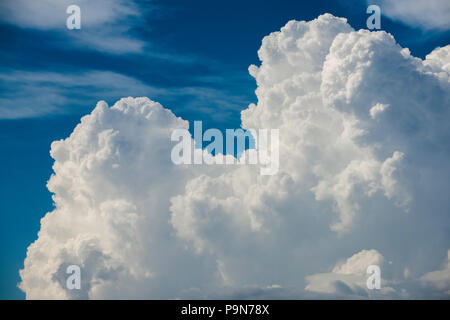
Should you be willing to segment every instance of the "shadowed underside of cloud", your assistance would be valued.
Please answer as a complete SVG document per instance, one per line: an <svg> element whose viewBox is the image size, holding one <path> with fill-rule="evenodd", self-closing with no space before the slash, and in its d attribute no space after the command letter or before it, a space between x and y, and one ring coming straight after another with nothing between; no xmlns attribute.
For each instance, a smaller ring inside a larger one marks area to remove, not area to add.
<svg viewBox="0 0 450 320"><path fill-rule="evenodd" d="M257 101L241 113L242 128L280 128L280 171L274 176L260 176L257 166L202 167L173 165L170 159L172 129L187 127L188 123L148 98L124 98L111 107L101 101L92 113L83 118L69 138L52 143L51 154L55 161L48 187L53 194L55 209L42 219L39 237L28 249L20 286L28 298L208 298L365 298L370 297L405 298L448 297L449 281L447 251L450 246L449 204L449 80L450 46L436 49L424 60L413 57L385 32L354 31L344 19L325 14L310 22L289 21L281 30L264 38L259 53L261 66L250 66L249 72L257 80ZM366 269L371 263L381 266L382 289L373 293L365 287ZM71 264L80 265L82 272L81 290L67 290L65 267Z"/></svg>

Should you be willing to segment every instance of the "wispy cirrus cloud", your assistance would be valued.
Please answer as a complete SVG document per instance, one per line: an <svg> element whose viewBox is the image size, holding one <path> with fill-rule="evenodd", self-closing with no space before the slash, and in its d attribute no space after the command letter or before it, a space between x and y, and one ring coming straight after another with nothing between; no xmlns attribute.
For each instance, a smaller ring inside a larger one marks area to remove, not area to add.
<svg viewBox="0 0 450 320"><path fill-rule="evenodd" d="M224 82L223 77L217 76L212 78L194 77L192 85L188 86L175 86L168 88L151 84L136 78L116 72L101 70L86 70L78 72L57 72L14 70L2 70L0 77L0 119L32 118L52 114L84 113L90 110L98 100L114 101L124 96L147 96L165 101L169 104L177 104L181 101L185 102L175 111L202 113L214 119L219 118L229 117L231 112L239 110L250 102L247 97L234 93L234 87L229 88L223 87L220 90L214 87ZM238 84L248 79L241 76L230 76Z"/></svg>
<svg viewBox="0 0 450 320"><path fill-rule="evenodd" d="M406 0L366 0L368 5L375 4L380 5L382 14L394 20L400 21L412 27L421 28L428 30L434 29L435 30L445 31L450 29L450 1L440 0L416 0L412 1Z"/></svg>
<svg viewBox="0 0 450 320"><path fill-rule="evenodd" d="M33 44L29 49L29 41L35 38L42 41L48 57L43 65L34 59L30 63L38 67L30 69L24 68L20 61L13 67L4 65L1 77L0 104L0 118L7 119L30 117L79 111L86 112L86 106L93 106L97 100L103 99L112 102L123 96L147 96L176 105L188 112L203 112L208 116L222 119L230 116L230 112L242 109L249 103L248 97L241 94L242 88L254 85L249 76L226 71L222 63L208 57L167 48L153 38L143 36L139 31L151 29L152 25L148 22L149 14L156 16L162 14L151 1L127 1L119 0L107 1L67 0L19 1L5 0L0 3L0 22L21 29L18 37L13 42L21 44L13 49L3 48L4 53L11 61L23 60L24 56L15 54L14 50L23 50L23 46L30 50L39 51ZM67 6L77 4L81 9L81 30L70 30L66 28ZM24 41L20 41L20 33L29 37ZM93 57L97 64L84 62ZM105 57L107 55L107 63L103 63ZM170 89L163 89L164 85ZM180 104L180 98L184 103Z"/></svg>
<svg viewBox="0 0 450 320"><path fill-rule="evenodd" d="M110 1L106 0L93 1L83 0L42 0L38 1L18 0L5 0L0 3L0 21L24 28L63 33L67 36L67 42L60 44L89 48L100 51L116 54L132 52L141 52L147 42L134 35L132 30L139 22L153 7L150 2L146 2L142 5L138 5L135 1L114 0ZM69 15L65 12L70 5L78 5L81 10L81 30L67 30L66 21Z"/></svg>
<svg viewBox="0 0 450 320"><path fill-rule="evenodd" d="M113 99L125 95L155 95L163 90L146 85L138 80L118 73L107 71L89 71L76 74L49 72L34 72L13 70L7 73L3 72L0 76L0 82L2 89L0 93L0 118L6 119L27 118L53 114L61 114L77 112L85 112L85 102L90 101L95 101L99 99Z"/></svg>

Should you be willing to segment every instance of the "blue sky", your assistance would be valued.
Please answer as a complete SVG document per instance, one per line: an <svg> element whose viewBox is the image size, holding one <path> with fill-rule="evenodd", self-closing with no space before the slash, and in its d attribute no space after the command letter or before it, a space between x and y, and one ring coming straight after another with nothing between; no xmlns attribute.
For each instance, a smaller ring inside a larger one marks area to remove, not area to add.
<svg viewBox="0 0 450 320"><path fill-rule="evenodd" d="M366 28L366 2L360 1L135 1L136 14L123 15L115 13L105 18L104 25L82 23L82 30L66 30L64 23L58 27L24 23L23 17L15 19L0 14L0 143L1 147L0 170L1 264L0 299L22 299L25 295L15 286L19 281L18 270L22 268L27 246L37 238L41 218L52 209L51 195L46 188L46 183L52 172L49 151L51 142L68 136L82 115L89 113L99 100L105 100L110 104L124 96L146 96L169 108L177 115L190 121L203 120L204 127L233 128L240 126L240 111L256 100L254 93L256 85L246 68L251 64L258 64L257 51L264 36L280 28L290 20L311 20L326 12L346 18L354 29ZM413 55L422 58L435 47L447 45L450 39L450 32L413 26L382 16L382 29L393 34L399 44L410 49ZM110 43L96 45L100 38ZM63 10L61 17L63 22L67 16Z"/></svg>

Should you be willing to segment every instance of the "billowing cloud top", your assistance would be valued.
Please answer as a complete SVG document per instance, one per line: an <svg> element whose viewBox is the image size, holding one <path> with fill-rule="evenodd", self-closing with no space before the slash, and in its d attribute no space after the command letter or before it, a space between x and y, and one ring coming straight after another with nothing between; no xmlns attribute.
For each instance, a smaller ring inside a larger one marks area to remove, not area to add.
<svg viewBox="0 0 450 320"><path fill-rule="evenodd" d="M261 66L250 66L249 71L256 80L258 102L242 112L242 128L280 128L280 170L275 176L260 176L256 166L201 167L173 165L170 159L172 129L188 127L188 123L148 98L123 98L110 108L101 101L92 113L83 118L69 138L52 143L51 154L55 161L48 187L53 194L55 209L42 219L39 237L28 249L20 286L28 298L191 298L214 297L254 298L263 297L370 297L374 295L365 285L367 266L375 264L381 267L382 289L375 295L394 298L447 297L450 289L447 256L449 246L449 148L450 46L436 49L423 60L411 56L408 49L400 47L392 36L384 32L354 31L344 19L325 14L310 22L289 21L280 31L264 37L259 53ZM78 264L82 272L81 290L66 290L65 283L67 265Z"/></svg>

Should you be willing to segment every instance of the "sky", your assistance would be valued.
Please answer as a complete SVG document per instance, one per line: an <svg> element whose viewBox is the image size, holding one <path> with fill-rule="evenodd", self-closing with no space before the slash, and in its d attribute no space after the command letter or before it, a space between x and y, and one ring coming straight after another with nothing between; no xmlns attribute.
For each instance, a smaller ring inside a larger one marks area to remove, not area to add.
<svg viewBox="0 0 450 320"><path fill-rule="evenodd" d="M241 116L250 104L267 105L255 92L258 87L261 97L274 84L267 80L277 74L276 54L260 49L264 37L286 25L290 20L310 21L325 13L344 18L354 30L366 29L366 1L119 1L56 1L4 0L0 5L0 108L1 182L0 186L1 254L0 299L25 299L25 293L16 286L22 281L18 270L23 269L28 246L38 238L42 218L49 212L55 212L55 201L61 203L61 211L71 207L62 200L65 187L58 184L58 177L65 176L63 156L58 154L58 149L78 150L76 140L65 146L52 146L53 159L50 155L51 142L69 137L82 116L90 114L101 99L111 106L122 97L147 97L172 111L176 116L188 121L202 120L205 128L237 128L246 123L247 128L268 126L263 115ZM448 46L450 38L448 5L443 1L433 1L423 9L423 0L398 6L387 1L373 1L381 6L381 29L391 34L399 45L410 50L411 56L423 59L436 48ZM190 206L189 187L206 188L197 177L176 171L173 175L186 183L186 194L173 195L170 221L178 237L193 245L194 251L212 251L219 256L194 258L187 254L184 261L193 268L199 263L213 274L227 274L232 279L225 294L215 287L206 289L220 297L246 295L232 285L252 276L236 271L245 268L245 263L238 258L244 250L231 255L220 240L210 240L201 226L191 226L198 234L193 235L182 227L191 218L184 216L180 207ZM320 259L301 272L309 275L308 285L312 292L328 292L323 279L334 278L338 274L348 274L353 255L342 249L342 255L336 261L349 258L346 264L319 268ZM342 210L336 228L347 228L345 220L354 216L343 209L351 205L331 192L333 182L322 179L315 186L316 199L333 199ZM361 161L380 168L381 172L389 172L391 164L401 160L401 154L387 148L372 158L361 151ZM179 292L179 288L171 284L164 290L168 277L161 276L154 286L162 297L197 295L195 289ZM65 25L67 15L65 10L69 4L78 4L82 11L82 30L68 30ZM412 132L417 128L431 128L439 121L430 115L426 124L404 116L387 123L399 123ZM437 215L446 229L438 231L436 242L445 256L449 247L448 218L444 212ZM321 90L328 90L330 103L339 110L345 103L338 99L340 93L324 77ZM357 257L380 262L384 259L380 252L371 248L361 248ZM430 84L422 94L436 97L429 105L438 105L448 97ZM178 251L168 245L153 249L156 257L175 255ZM190 289L193 279L198 279L199 287L213 281L193 272L189 280L182 279ZM368 205L379 210L392 210L393 205L371 199ZM387 140L377 140L389 126L381 127L364 142L369 144ZM445 133L429 130L428 137L438 145ZM264 61L266 69L261 68L255 79L248 71L250 65L259 65ZM123 125L100 112L94 116L119 127ZM274 285L261 280L266 273L261 272L248 284ZM142 210L137 191L126 200ZM279 204L279 212L291 212L293 204L289 202ZM89 292L89 297L103 297L107 287ZM398 145L410 143L400 133L392 139ZM46 185L55 170L60 170L49 187L56 196L54 200ZM389 173L382 182L385 194L389 195ZM252 248L256 238L244 235L242 240ZM133 269L130 273L137 279L148 271ZM340 76L329 61L330 78ZM142 288L134 292L128 287L130 297L145 293ZM24 285L36 297L47 295ZM273 281L288 282L282 275L275 275ZM433 230L434 224L425 225L424 235ZM268 113L275 124L280 113ZM212 205L205 199L197 199L205 207ZM193 209L191 219L203 217ZM274 266L275 273L291 272ZM22 279L32 279L29 268ZM284 247L289 238L273 245ZM95 137L97 131L80 128ZM430 273L438 267L424 264ZM411 161L410 170L423 160ZM384 63L379 62L380 70L389 70ZM417 201L413 208L423 207L424 202ZM315 49L306 47L305 52L315 54ZM400 196L395 202L406 201L407 196ZM48 297L60 297L57 289ZM61 168L52 168L54 162L61 163ZM158 180L152 171L147 178ZM335 21L337 29L348 30ZM372 41L389 42L387 37ZM144 152L145 156L158 158L154 154ZM352 68L342 62L341 69ZM362 237L360 229L353 237ZM393 245L400 253L402 245ZM228 231L219 227L218 234ZM423 141L424 150L431 147ZM122 204L114 204L114 208L122 208ZM307 53L299 58L310 59ZM325 232L322 225L316 231ZM318 241L313 246L325 246ZM308 208L315 211L313 202ZM427 278L440 276L432 273ZM353 238L344 238L348 244ZM138 120L125 118L132 123ZM217 262L218 271L212 265ZM333 248L324 248L325 253ZM145 260L136 265L145 265ZM286 291L281 296L290 296ZM125 125L122 132L129 130Z"/></svg>

